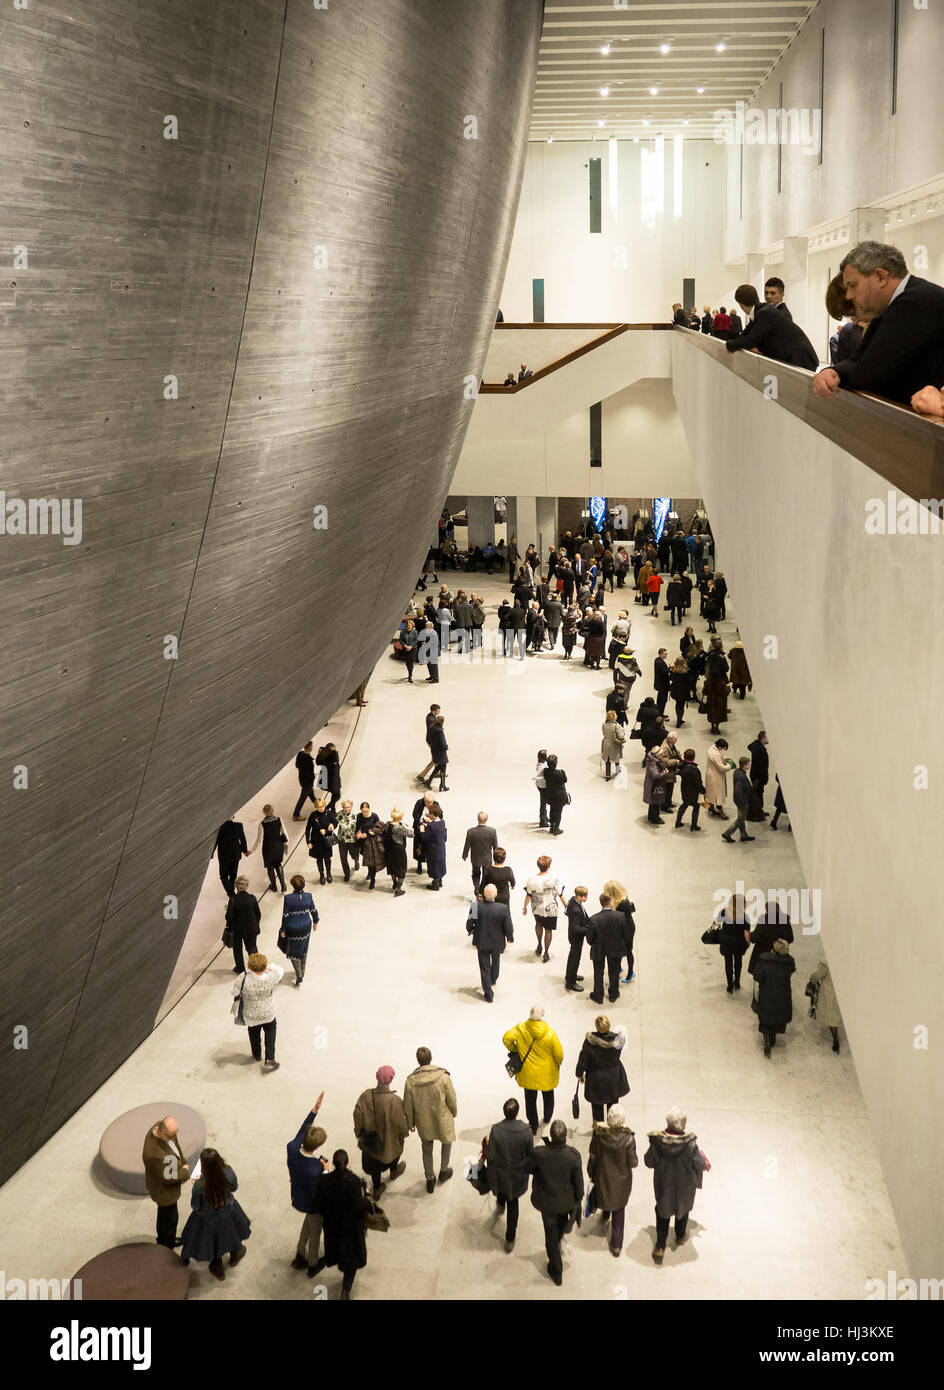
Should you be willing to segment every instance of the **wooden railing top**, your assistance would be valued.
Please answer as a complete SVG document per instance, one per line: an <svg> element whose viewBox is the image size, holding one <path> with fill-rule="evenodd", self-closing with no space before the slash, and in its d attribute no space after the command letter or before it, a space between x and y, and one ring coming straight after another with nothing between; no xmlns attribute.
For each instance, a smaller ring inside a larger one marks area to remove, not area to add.
<svg viewBox="0 0 944 1390"><path fill-rule="evenodd" d="M877 395L843 389L838 395L824 400L813 393L811 383L813 373L749 351L728 352L723 341L680 327L676 328L688 345L713 357L719 365L763 393L772 375L776 376L777 394L774 402L880 475L888 484L918 501L944 499L944 429L941 422L919 415L910 408Z"/></svg>
<svg viewBox="0 0 944 1390"><path fill-rule="evenodd" d="M529 378L512 386L505 386L500 382L487 382L480 385L479 394L498 394L509 395L522 390L628 331L672 330L673 324L542 324L496 324L496 328L578 329L593 329L602 330L597 337L533 372Z"/></svg>

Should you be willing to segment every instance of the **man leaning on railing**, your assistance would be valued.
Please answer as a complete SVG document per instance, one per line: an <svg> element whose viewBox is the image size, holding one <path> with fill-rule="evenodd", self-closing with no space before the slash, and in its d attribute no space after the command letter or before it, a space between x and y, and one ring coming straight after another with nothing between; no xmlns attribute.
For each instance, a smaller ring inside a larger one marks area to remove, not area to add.
<svg viewBox="0 0 944 1390"><path fill-rule="evenodd" d="M944 383L944 287L909 273L902 253L897 247L872 241L859 242L841 262L840 273L857 318L872 316L857 357L819 371L813 379L813 390L821 399L835 396L843 386L853 390L873 392L933 417L944 418L944 402L939 384Z"/></svg>

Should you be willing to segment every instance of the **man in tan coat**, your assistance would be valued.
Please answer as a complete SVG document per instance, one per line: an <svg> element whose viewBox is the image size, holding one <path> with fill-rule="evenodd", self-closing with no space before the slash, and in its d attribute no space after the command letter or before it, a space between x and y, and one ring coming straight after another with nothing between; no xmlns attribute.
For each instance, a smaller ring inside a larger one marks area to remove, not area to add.
<svg viewBox="0 0 944 1390"><path fill-rule="evenodd" d="M172 1250L177 1243L178 1207L182 1184L191 1175L179 1142L177 1120L169 1115L148 1131L144 1141L142 1156L148 1193L157 1206L156 1241Z"/></svg>
<svg viewBox="0 0 944 1390"><path fill-rule="evenodd" d="M353 1114L355 1136L362 1151L363 1170L372 1178L374 1198L378 1197L383 1189L382 1175L385 1170L389 1171L389 1181L393 1181L403 1173L407 1164L400 1162L406 1136L409 1131L402 1100L390 1087L396 1073L392 1067L382 1066L376 1072L377 1086L364 1091L356 1102Z"/></svg>
<svg viewBox="0 0 944 1390"><path fill-rule="evenodd" d="M436 1181L433 1158L433 1145L436 1140L441 1143L439 1182L446 1182L454 1173L449 1164L452 1145L455 1140L454 1118L457 1113L457 1101L450 1075L444 1068L433 1065L430 1049L421 1046L416 1053L418 1068L406 1078L404 1092L404 1109L408 1126L420 1134L424 1169L428 1194L434 1191Z"/></svg>

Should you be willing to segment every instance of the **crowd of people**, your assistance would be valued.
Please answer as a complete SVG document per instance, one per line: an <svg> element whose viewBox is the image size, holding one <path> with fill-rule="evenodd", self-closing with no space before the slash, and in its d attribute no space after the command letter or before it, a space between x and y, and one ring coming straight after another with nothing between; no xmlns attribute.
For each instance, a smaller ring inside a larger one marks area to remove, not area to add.
<svg viewBox="0 0 944 1390"><path fill-rule="evenodd" d="M714 570L711 530L698 519L657 536L647 517L634 517L629 545L619 545L609 531L563 535L545 558L509 539L511 596L497 604L497 659L526 661L540 652L574 660L581 638L584 667L612 672L602 729L601 778L625 779L626 745L637 741L646 824L661 827L674 809L676 827L700 833L699 812L725 822L729 775L736 819L721 829L724 840L752 841L747 823L762 824L771 773L764 729L735 761L722 734L730 697L744 701L754 685L742 644L718 635L728 593L722 570ZM554 1111L565 1050L537 1005L527 1019L503 1033L509 1071L524 1094L525 1122L514 1099L493 1126L470 1178L506 1214L505 1249L515 1247L520 1199L528 1191L543 1220L549 1278L562 1282L561 1241L576 1222L597 1211L614 1255L620 1254L636 1156L635 1139L620 1105L630 1086L620 1057L626 1033L601 1013L576 1050L574 1115L582 1085L593 1123L587 1169ZM366 1258L365 1222L384 1229L378 1198L405 1171L404 1148L410 1131L419 1133L427 1193L451 1178L457 1102L450 1075L421 1048L401 1099L393 1088L394 1068L382 1066L354 1106L354 1141L369 1184L355 1174L348 1150L335 1150L329 1163L315 1105L288 1148L292 1203L304 1219L292 1264L313 1278L328 1264L339 1268L345 1298ZM534 955L544 966L553 959L556 931L567 932L560 958L563 990L614 1006L635 978L635 908L622 884L612 878L594 896L581 884L567 896L546 852L519 879L486 809L465 832L461 853L471 875L471 899L464 923L477 959L481 999L492 1005L499 989L502 957L514 938L514 902L534 927ZM415 776L420 789L411 810L394 806L384 820L366 803L344 798L338 748L309 742L295 757L300 791L292 819L304 823L304 840L322 886L333 885L336 848L344 882L376 889L378 871L386 870L393 896L405 896L407 884L441 890L447 867L447 831L439 795L449 791L447 719L435 701L425 714L427 763ZM289 964L299 989L319 914L303 874L283 875L288 839L282 820L267 802L250 848L244 827L233 819L221 826L216 843L220 877L228 896L225 938L233 949L233 1009L264 1072L276 1070L276 996ZM702 939L720 948L728 994L740 991L742 957L749 948L757 1023L767 1058L792 1017L793 929L786 913L764 912L752 924L735 894ZM440 660L469 657L483 642L489 608L483 595L442 584L436 596L415 597L396 635L409 682L418 663L438 673ZM655 1262L662 1263L671 1219L680 1245L706 1162L680 1111L671 1112L663 1130L650 1134L644 1162L654 1170L656 1206ZM244 1255L249 1223L235 1201L235 1173L212 1157L185 1231L187 1258L206 1259L218 1278L226 1252L235 1264ZM604 600L607 585L626 589L649 617L657 618L662 587L665 626L681 628L677 657L660 646L652 671L652 690L630 716L630 694L643 675L631 642L630 604L609 625ZM552 750L541 748L534 767L538 829L558 837L570 798L567 773ZM260 848L270 888L284 898L277 943L285 968L258 951L261 911L240 865ZM839 1049L839 1016L824 960L806 988ZM693 705L713 739L702 770L694 747L681 748L678 730L688 726ZM705 631L700 639L690 621L696 591ZM778 781L771 829L786 811ZM159 1238L168 1243L169 1218L159 1210ZM592 987L580 972L586 946ZM666 720L670 699L675 713L674 728Z"/></svg>

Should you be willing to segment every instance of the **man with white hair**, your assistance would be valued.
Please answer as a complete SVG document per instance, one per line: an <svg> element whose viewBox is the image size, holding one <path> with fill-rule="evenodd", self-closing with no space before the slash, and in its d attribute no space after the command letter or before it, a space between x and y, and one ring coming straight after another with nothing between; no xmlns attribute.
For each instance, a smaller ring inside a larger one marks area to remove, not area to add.
<svg viewBox="0 0 944 1390"><path fill-rule="evenodd" d="M696 1134L686 1131L687 1116L679 1106L673 1106L667 1113L665 1130L649 1132L649 1147L645 1157L645 1165L654 1170L654 1184L657 1234L652 1258L659 1266L663 1262L670 1222L674 1217L676 1245L681 1246L687 1238L687 1220L694 1204L696 1190L702 1186L702 1176L711 1166L702 1150L698 1147Z"/></svg>
<svg viewBox="0 0 944 1390"><path fill-rule="evenodd" d="M493 1002L495 985L499 977L500 959L507 943L513 942L513 924L508 905L497 901L498 888L494 883L485 886L483 901L473 900L465 928L471 936L478 954L481 984L486 1002Z"/></svg>
<svg viewBox="0 0 944 1390"><path fill-rule="evenodd" d="M498 845L497 830L487 825L488 813L480 810L477 814L477 825L467 830L461 859L466 860L471 856L473 890L478 893L484 870L492 864L492 852Z"/></svg>

